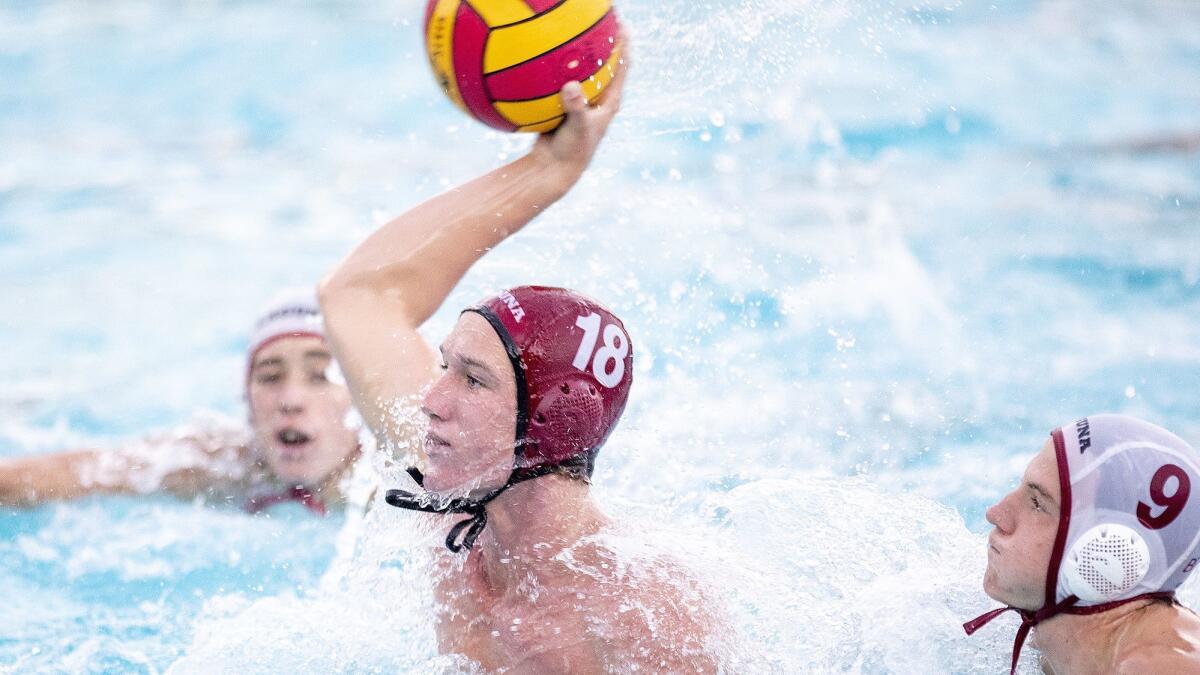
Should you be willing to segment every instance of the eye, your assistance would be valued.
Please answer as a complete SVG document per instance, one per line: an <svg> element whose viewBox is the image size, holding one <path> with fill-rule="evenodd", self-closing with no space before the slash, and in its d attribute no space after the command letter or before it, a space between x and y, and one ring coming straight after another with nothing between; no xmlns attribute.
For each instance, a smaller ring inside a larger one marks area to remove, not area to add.
<svg viewBox="0 0 1200 675"><path fill-rule="evenodd" d="M315 383L324 383L328 382L328 379L325 370L311 372L309 376L310 382Z"/></svg>
<svg viewBox="0 0 1200 675"><path fill-rule="evenodd" d="M1036 494L1030 496L1033 504L1034 510L1041 511L1043 510L1041 506L1040 500Z"/></svg>
<svg viewBox="0 0 1200 675"><path fill-rule="evenodd" d="M465 375L467 384L470 389L476 389L482 387L482 382L479 380L469 375Z"/></svg>
<svg viewBox="0 0 1200 675"><path fill-rule="evenodd" d="M281 373L261 373L255 377L255 381L260 384L273 384L279 382L282 378Z"/></svg>

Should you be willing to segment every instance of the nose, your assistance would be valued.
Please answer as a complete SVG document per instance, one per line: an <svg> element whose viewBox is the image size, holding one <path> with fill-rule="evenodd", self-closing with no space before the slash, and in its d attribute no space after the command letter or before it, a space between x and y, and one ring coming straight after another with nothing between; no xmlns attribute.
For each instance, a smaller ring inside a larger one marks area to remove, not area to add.
<svg viewBox="0 0 1200 675"><path fill-rule="evenodd" d="M444 375L436 380L429 388L424 395L420 407L421 412L432 420L446 420L452 408L452 396L447 385L448 378Z"/></svg>
<svg viewBox="0 0 1200 675"><path fill-rule="evenodd" d="M988 508L985 513L985 517L987 521L1003 534L1007 535L1012 533L1012 520L1010 516L1008 505L1010 494L1000 501Z"/></svg>
<svg viewBox="0 0 1200 675"><path fill-rule="evenodd" d="M287 415L297 415L304 411L305 403L305 393L303 385L297 382L293 379L289 379L285 384L280 394L278 401L278 407L279 411Z"/></svg>

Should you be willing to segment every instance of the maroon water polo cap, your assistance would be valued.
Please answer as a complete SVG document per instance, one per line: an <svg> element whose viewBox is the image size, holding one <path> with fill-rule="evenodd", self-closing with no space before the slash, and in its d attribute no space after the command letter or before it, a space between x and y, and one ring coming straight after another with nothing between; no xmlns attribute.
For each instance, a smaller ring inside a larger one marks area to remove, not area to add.
<svg viewBox="0 0 1200 675"><path fill-rule="evenodd" d="M537 286L523 286L502 292L465 311L480 314L493 326L503 343L513 367L517 386L516 469L549 465L582 471L582 477L591 476L595 455L615 427L625 407L632 381L633 349L622 321L600 303L567 289Z"/></svg>
<svg viewBox="0 0 1200 675"><path fill-rule="evenodd" d="M504 346L514 372L517 394L517 413L513 469L505 484L480 497L461 497L440 504L426 495L389 489L385 500L395 507L439 513L464 513L472 516L452 527L445 543L452 552L471 547L487 523L486 504L517 483L553 473L563 473L587 480L593 472L596 454L613 431L625 408L632 382L633 347L622 321L597 301L561 287L523 286L504 291L463 311L481 315L493 327ZM418 470L409 468L409 473L420 486L424 479Z"/></svg>

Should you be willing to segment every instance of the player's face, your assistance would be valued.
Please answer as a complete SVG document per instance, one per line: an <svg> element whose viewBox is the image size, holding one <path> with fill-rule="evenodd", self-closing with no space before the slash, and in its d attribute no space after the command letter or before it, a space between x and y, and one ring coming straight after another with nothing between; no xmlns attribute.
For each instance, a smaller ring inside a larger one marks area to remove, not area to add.
<svg viewBox="0 0 1200 675"><path fill-rule="evenodd" d="M1049 563L1060 519L1060 485L1053 441L1048 441L1029 464L1018 486L986 512L987 521L994 526L988 541L988 564L983 583L985 593L1000 602L1024 609L1037 610L1045 604L1045 589Z"/></svg>
<svg viewBox="0 0 1200 675"><path fill-rule="evenodd" d="M511 362L497 333L482 316L470 311L463 314L441 347L443 374L428 390L422 403L422 412L428 417L429 427L423 446L427 461L425 488L435 491L467 491L477 488L492 488L503 484L512 470L516 428L516 383Z"/></svg>
<svg viewBox="0 0 1200 675"><path fill-rule="evenodd" d="M318 337L286 337L269 343L255 354L250 371L248 391L252 424L258 448L270 470L280 481L315 487L355 458L358 451L357 429L348 422L352 404L346 385L331 381L328 374L334 360L324 340Z"/></svg>

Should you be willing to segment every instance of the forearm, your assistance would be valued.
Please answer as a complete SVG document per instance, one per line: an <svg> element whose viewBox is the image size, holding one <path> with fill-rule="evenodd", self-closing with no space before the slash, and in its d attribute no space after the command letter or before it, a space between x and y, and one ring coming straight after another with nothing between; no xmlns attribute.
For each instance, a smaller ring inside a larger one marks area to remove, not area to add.
<svg viewBox="0 0 1200 675"><path fill-rule="evenodd" d="M380 441L401 447L417 438L419 430L403 412L412 408L413 400L436 375L436 355L417 329L437 310L458 282L478 259L562 197L583 174L619 104L623 69L609 88L606 103L588 110L578 82L566 85L561 92L568 119L551 135L542 135L528 155L418 206L380 228L351 253L319 286L326 333L358 409Z"/></svg>
<svg viewBox="0 0 1200 675"><path fill-rule="evenodd" d="M398 304L411 326L418 326L434 313L461 278L478 259L563 196L579 177L577 171L545 160L533 153L425 202L383 226L354 250L322 284L321 292L326 314L337 315L336 298L341 293L356 294L365 292L391 304Z"/></svg>
<svg viewBox="0 0 1200 675"><path fill-rule="evenodd" d="M105 490L102 486L85 484L81 470L88 465L95 465L96 452L85 450L51 455L0 461L0 506L14 506L25 507L34 506L49 501L74 499L98 491Z"/></svg>

